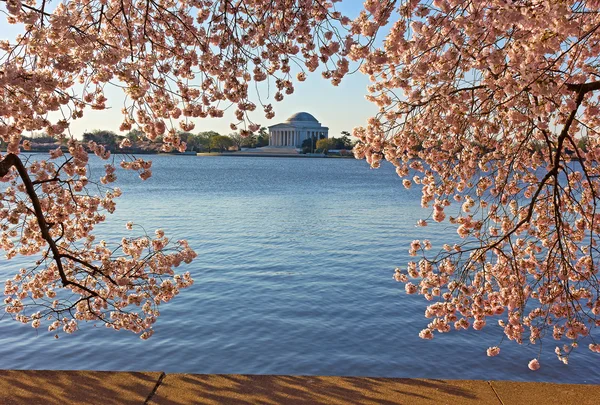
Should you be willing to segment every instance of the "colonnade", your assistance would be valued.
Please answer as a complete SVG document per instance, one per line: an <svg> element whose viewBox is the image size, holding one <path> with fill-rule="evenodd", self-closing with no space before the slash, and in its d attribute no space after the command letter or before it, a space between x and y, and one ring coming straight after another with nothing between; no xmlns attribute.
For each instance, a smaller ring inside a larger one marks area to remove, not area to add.
<svg viewBox="0 0 600 405"><path fill-rule="evenodd" d="M295 130L275 130L271 132L270 142L270 146L297 146L300 142L300 132Z"/></svg>
<svg viewBox="0 0 600 405"><path fill-rule="evenodd" d="M313 136L317 141L321 135L325 135L327 138L327 133L322 131L312 130L306 130L300 131L291 129L289 130L274 130L270 131L270 135L269 146L290 146L295 147L300 146L304 139L309 139Z"/></svg>

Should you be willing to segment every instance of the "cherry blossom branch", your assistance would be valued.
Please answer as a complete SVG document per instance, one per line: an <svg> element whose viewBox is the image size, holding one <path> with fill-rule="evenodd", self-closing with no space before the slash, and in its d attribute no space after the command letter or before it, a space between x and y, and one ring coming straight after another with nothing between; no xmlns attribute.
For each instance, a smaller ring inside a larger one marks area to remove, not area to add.
<svg viewBox="0 0 600 405"><path fill-rule="evenodd" d="M24 165L17 155L9 153L0 162L0 177L7 175L12 167L16 169L25 187L26 192L30 199L32 204L41 234L52 252L62 283L64 287L71 286L78 288L86 292L92 296L99 296L98 293L76 282L69 280L65 273L61 259L61 255L54 241L49 232L49 227L45 219L39 199L35 191L34 186Z"/></svg>

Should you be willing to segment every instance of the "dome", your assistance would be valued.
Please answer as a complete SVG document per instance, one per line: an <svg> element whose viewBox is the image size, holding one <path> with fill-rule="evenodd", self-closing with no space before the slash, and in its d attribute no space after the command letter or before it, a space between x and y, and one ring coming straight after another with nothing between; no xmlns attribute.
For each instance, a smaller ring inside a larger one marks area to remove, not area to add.
<svg viewBox="0 0 600 405"><path fill-rule="evenodd" d="M313 116L310 114L306 112L299 112L289 117L291 118L288 118L287 122L299 122L297 121L306 122L313 122L318 123L317 119Z"/></svg>

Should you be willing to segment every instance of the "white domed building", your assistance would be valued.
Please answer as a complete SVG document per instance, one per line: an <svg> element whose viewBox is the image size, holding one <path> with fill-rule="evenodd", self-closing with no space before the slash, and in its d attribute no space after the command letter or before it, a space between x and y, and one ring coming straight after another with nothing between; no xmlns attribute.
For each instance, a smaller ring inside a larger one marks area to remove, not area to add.
<svg viewBox="0 0 600 405"><path fill-rule="evenodd" d="M324 138L328 138L328 127L324 127L314 116L306 112L300 112L293 115L283 123L278 124L268 127L270 136L269 147L286 148L300 148L304 140L313 138L315 141Z"/></svg>

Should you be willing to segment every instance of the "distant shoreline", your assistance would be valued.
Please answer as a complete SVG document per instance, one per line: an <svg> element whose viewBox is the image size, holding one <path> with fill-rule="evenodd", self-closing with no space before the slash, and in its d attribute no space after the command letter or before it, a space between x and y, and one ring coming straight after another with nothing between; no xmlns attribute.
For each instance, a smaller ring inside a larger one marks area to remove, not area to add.
<svg viewBox="0 0 600 405"><path fill-rule="evenodd" d="M186 155L195 156L197 152L187 152L183 153L179 152L167 152L147 150L137 149L124 149L116 150L106 149L112 154L117 154L140 155L157 155L161 154L168 155ZM54 147L46 148L32 148L28 150L22 150L21 153L29 153L48 154L52 150L56 150L59 146L53 146ZM64 146L60 146L60 148L63 154L69 154L68 148ZM7 153L6 149L1 150L2 153Z"/></svg>
<svg viewBox="0 0 600 405"><path fill-rule="evenodd" d="M213 157L221 156L244 157L273 157L296 158L345 158L355 159L353 155L342 156L337 154L329 154L329 155L313 153L314 154L301 154L279 153L249 152L199 152L187 151L183 153L179 152L166 152L137 150L133 151L129 150L121 150L117 151L110 151L112 154L117 155L121 154L126 155L151 155L184 156ZM37 149L22 151L22 153L31 154L48 154L51 149ZM64 155L70 152L65 148L61 148ZM6 154L6 149L1 151Z"/></svg>
<svg viewBox="0 0 600 405"><path fill-rule="evenodd" d="M196 154L197 156L202 157L215 157L220 156L243 157L272 157L295 158L352 158L353 160L354 156L352 155L345 156L335 155L313 154L290 154L264 153L242 152L210 152L212 153L205 152L201 152Z"/></svg>

